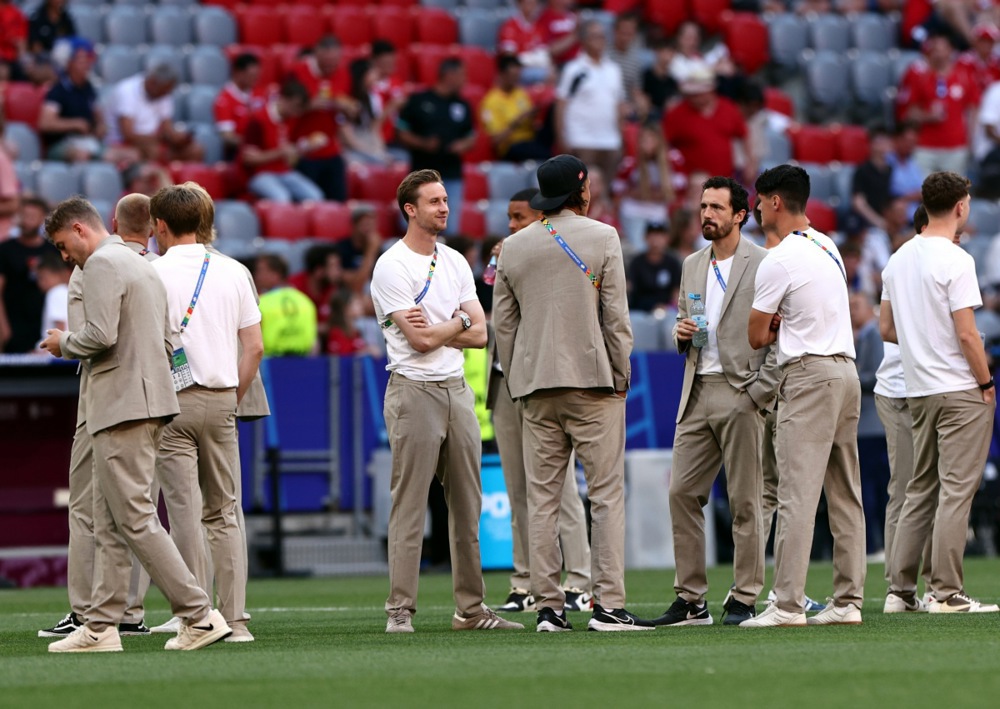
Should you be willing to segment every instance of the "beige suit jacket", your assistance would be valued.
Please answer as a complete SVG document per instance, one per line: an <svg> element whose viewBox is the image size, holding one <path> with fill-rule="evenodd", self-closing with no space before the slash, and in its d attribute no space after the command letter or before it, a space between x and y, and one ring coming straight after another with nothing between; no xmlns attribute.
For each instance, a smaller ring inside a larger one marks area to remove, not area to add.
<svg viewBox="0 0 1000 709"><path fill-rule="evenodd" d="M63 333L59 341L64 358L86 360L89 366L84 401L87 430L92 434L125 421L172 417L179 412L170 372L170 341L165 290L158 276L147 261L128 248L119 236L111 236L102 242L89 258L82 272L84 324L81 328Z"/></svg>
<svg viewBox="0 0 1000 709"><path fill-rule="evenodd" d="M626 280L619 237L615 228L565 210L550 219L552 225L584 263L597 275L602 287L598 290L539 221L506 239L498 264L494 298L493 321L500 361L511 397L517 399L539 390L557 388L628 390L630 381L630 357L633 341L627 302Z"/></svg>
<svg viewBox="0 0 1000 709"><path fill-rule="evenodd" d="M751 349L747 333L750 311L752 306L756 272L767 251L742 237L734 257L720 316L716 329L723 372L730 384L737 389L745 389L761 411L768 409L773 405L776 392L778 373L775 353L769 348ZM710 267L711 245L686 258L683 264L678 303L678 318L688 318L688 293L704 293ZM685 370L677 421L683 418L693 385L701 349L690 346L690 341L677 341L677 328L675 323L673 337L679 353L686 354Z"/></svg>

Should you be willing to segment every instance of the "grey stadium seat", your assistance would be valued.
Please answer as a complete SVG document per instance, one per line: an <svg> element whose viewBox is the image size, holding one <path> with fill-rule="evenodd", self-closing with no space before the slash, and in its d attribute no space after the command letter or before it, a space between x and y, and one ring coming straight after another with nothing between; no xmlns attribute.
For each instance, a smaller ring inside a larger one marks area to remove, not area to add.
<svg viewBox="0 0 1000 709"><path fill-rule="evenodd" d="M63 163L44 162L36 173L36 189L38 194L52 203L56 203L81 193L80 171Z"/></svg>
<svg viewBox="0 0 1000 709"><path fill-rule="evenodd" d="M838 112L847 107L850 101L850 76L846 59L840 54L826 51L805 57L803 61L805 72L807 89L814 113L821 115Z"/></svg>
<svg viewBox="0 0 1000 709"><path fill-rule="evenodd" d="M968 223L975 229L977 237L984 237L988 239L1000 233L1000 204L991 200L975 199L971 202Z"/></svg>
<svg viewBox="0 0 1000 709"><path fill-rule="evenodd" d="M910 65L917 61L922 59L921 53L912 50L897 51L889 52L889 56L893 63L893 85L898 86L903 76Z"/></svg>
<svg viewBox="0 0 1000 709"><path fill-rule="evenodd" d="M197 46L187 57L188 74L192 83L222 87L229 80L230 68L229 63L221 49L215 46Z"/></svg>
<svg viewBox="0 0 1000 709"><path fill-rule="evenodd" d="M503 199L494 199L489 202L486 213L486 220L487 234L491 236L498 236L502 237L507 235L509 230L508 225L508 212L509 200Z"/></svg>
<svg viewBox="0 0 1000 709"><path fill-rule="evenodd" d="M116 203L124 191L122 179L117 169L109 163L93 162L82 166L81 184L84 195L91 199L101 199Z"/></svg>
<svg viewBox="0 0 1000 709"><path fill-rule="evenodd" d="M814 198L826 202L830 202L838 197L838 193L833 169L828 165L813 163L801 163L801 167L809 173L810 183L810 198Z"/></svg>
<svg viewBox="0 0 1000 709"><path fill-rule="evenodd" d="M149 29L152 42L159 44L168 44L179 46L190 44L193 40L193 32L191 15L186 8L165 6L156 8L149 18Z"/></svg>
<svg viewBox="0 0 1000 709"><path fill-rule="evenodd" d="M14 169L20 185L20 191L24 194L34 194L36 190L35 179L36 168L41 165L35 161L31 163L19 161L14 163Z"/></svg>
<svg viewBox="0 0 1000 709"><path fill-rule="evenodd" d="M768 27L770 55L774 63L787 67L794 67L798 65L802 52L807 48L808 36L806 21L798 16L788 13L774 15L766 19Z"/></svg>
<svg viewBox="0 0 1000 709"><path fill-rule="evenodd" d="M188 80L184 54L180 48L172 45L159 44L152 46L143 53L143 70L147 71L155 66L166 64L173 68L177 74L180 84Z"/></svg>
<svg viewBox="0 0 1000 709"><path fill-rule="evenodd" d="M664 349L663 322L650 313L639 311L630 311L630 317L634 340L634 351L659 351Z"/></svg>
<svg viewBox="0 0 1000 709"><path fill-rule="evenodd" d="M790 139L785 131L780 131L767 129L765 134L766 136L766 150L765 154L759 157L771 165L776 165L786 163L791 160L792 152Z"/></svg>
<svg viewBox="0 0 1000 709"><path fill-rule="evenodd" d="M137 49L131 46L115 45L109 45L98 55L97 64L97 70L105 85L113 84L141 72L142 68L141 57Z"/></svg>
<svg viewBox="0 0 1000 709"><path fill-rule="evenodd" d="M851 28L850 21L843 15L823 14L812 17L808 21L810 46L817 51L825 50L840 52L846 52L851 45Z"/></svg>
<svg viewBox="0 0 1000 709"><path fill-rule="evenodd" d="M216 202L215 225L220 238L235 242L249 243L260 236L260 225L256 213L247 203L233 200L221 200Z"/></svg>
<svg viewBox="0 0 1000 709"><path fill-rule="evenodd" d="M73 19L78 35L87 39L96 44L101 44L105 42L104 21L105 10L101 7L94 5L83 5L75 2L67 9Z"/></svg>
<svg viewBox="0 0 1000 709"><path fill-rule="evenodd" d="M193 7L199 4L199 0L159 0L159 4L162 6L174 6L188 8Z"/></svg>
<svg viewBox="0 0 1000 709"><path fill-rule="evenodd" d="M223 145L222 140L214 124L208 123L196 123L189 127L193 132L195 141L201 145L204 151L204 162L209 164L221 161L223 158Z"/></svg>
<svg viewBox="0 0 1000 709"><path fill-rule="evenodd" d="M853 178L856 168L853 164L842 164L835 174L836 189L842 205L850 205L853 195Z"/></svg>
<svg viewBox="0 0 1000 709"><path fill-rule="evenodd" d="M880 106L886 89L894 85L892 80L893 76L892 63L886 54L872 51L865 51L858 54L851 62L851 82L855 98L860 102L870 106Z"/></svg>
<svg viewBox="0 0 1000 709"><path fill-rule="evenodd" d="M462 11L459 16L459 30L460 40L462 44L478 46L489 51L495 51L497 38L502 19L492 10L480 9L473 8Z"/></svg>
<svg viewBox="0 0 1000 709"><path fill-rule="evenodd" d="M496 0L464 0L464 4L466 8L489 9L496 9L499 4Z"/></svg>
<svg viewBox="0 0 1000 709"><path fill-rule="evenodd" d="M534 170L512 163L496 162L489 165L487 172L487 177L489 188L489 198L496 200L509 200L513 194L530 186L529 182L528 173Z"/></svg>
<svg viewBox="0 0 1000 709"><path fill-rule="evenodd" d="M237 29L235 20L229 12L222 7L209 6L199 8L195 15L193 24L196 43L200 45L208 44L223 47L237 42Z"/></svg>
<svg viewBox="0 0 1000 709"><path fill-rule="evenodd" d="M891 20L882 15L875 13L864 13L855 17L851 24L852 43L854 47L862 51L885 52L889 49L894 48L897 44L896 30Z"/></svg>
<svg viewBox="0 0 1000 709"><path fill-rule="evenodd" d="M421 0L420 5L424 7L430 7L443 9L454 12L460 6L460 0Z"/></svg>
<svg viewBox="0 0 1000 709"><path fill-rule="evenodd" d="M108 43L134 46L148 43L148 37L145 11L139 7L128 5L114 5L105 16L105 31Z"/></svg>
<svg viewBox="0 0 1000 709"><path fill-rule="evenodd" d="M196 84L191 86L184 99L185 107L183 115L188 122L214 124L214 103L219 91L217 87Z"/></svg>
<svg viewBox="0 0 1000 709"><path fill-rule="evenodd" d="M112 229L112 219L117 202L118 201L113 201L98 199L88 199L101 216L105 224L109 231Z"/></svg>
<svg viewBox="0 0 1000 709"><path fill-rule="evenodd" d="M35 131L27 124L19 122L11 122L6 124L4 139L16 145L18 152L17 160L27 163L40 159L41 153L39 138Z"/></svg>

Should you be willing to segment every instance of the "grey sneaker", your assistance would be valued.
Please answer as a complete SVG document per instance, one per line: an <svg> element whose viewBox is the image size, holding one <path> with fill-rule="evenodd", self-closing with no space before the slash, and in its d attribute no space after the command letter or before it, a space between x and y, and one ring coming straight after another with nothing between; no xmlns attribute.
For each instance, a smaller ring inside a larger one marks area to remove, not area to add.
<svg viewBox="0 0 1000 709"><path fill-rule="evenodd" d="M412 616L409 610L402 609L398 609L389 616L386 627L386 633L413 633L414 629L412 625Z"/></svg>
<svg viewBox="0 0 1000 709"><path fill-rule="evenodd" d="M189 651L201 649L230 635L232 631L219 611L213 608L205 618L190 625L182 624L181 628L176 637L166 641L165 650L180 650Z"/></svg>
<svg viewBox="0 0 1000 709"><path fill-rule="evenodd" d="M452 630L523 630L524 626L522 624L506 620L497 615L492 609L485 608L482 612L472 616L466 617L456 613L453 615L452 624Z"/></svg>

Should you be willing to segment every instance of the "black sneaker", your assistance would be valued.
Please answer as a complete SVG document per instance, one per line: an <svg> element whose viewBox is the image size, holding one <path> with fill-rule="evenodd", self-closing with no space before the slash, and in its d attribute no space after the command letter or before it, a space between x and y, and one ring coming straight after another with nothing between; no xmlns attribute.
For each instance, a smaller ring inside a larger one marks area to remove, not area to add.
<svg viewBox="0 0 1000 709"><path fill-rule="evenodd" d="M588 624L588 631L630 631L651 630L655 627L651 622L643 620L622 608L618 609L606 610L596 602L593 607L593 614Z"/></svg>
<svg viewBox="0 0 1000 709"><path fill-rule="evenodd" d="M151 633L150 629L144 625L144 621L141 620L137 623L120 623L118 627L119 635L122 636L139 636L150 635Z"/></svg>
<svg viewBox="0 0 1000 709"><path fill-rule="evenodd" d="M684 626L711 625L713 621L705 602L700 606L686 601L678 597L672 605L659 617L653 620L652 624L656 626Z"/></svg>
<svg viewBox="0 0 1000 709"><path fill-rule="evenodd" d="M580 588L573 588L565 589L564 611L583 611L592 610L593 606L593 596Z"/></svg>
<svg viewBox="0 0 1000 709"><path fill-rule="evenodd" d="M565 611L558 612L551 608L547 607L543 607L538 613L537 619L536 632L563 632L572 630L572 626L567 616Z"/></svg>
<svg viewBox="0 0 1000 709"><path fill-rule="evenodd" d="M504 603L495 610L502 612L525 612L535 610L535 598L526 589L513 588Z"/></svg>
<svg viewBox="0 0 1000 709"><path fill-rule="evenodd" d="M728 601L724 606L723 619L723 625L737 625L756 616L756 607L742 603L734 598L730 597Z"/></svg>
<svg viewBox="0 0 1000 709"><path fill-rule="evenodd" d="M51 628L38 630L38 637L65 637L71 634L83 625L79 617L73 611Z"/></svg>

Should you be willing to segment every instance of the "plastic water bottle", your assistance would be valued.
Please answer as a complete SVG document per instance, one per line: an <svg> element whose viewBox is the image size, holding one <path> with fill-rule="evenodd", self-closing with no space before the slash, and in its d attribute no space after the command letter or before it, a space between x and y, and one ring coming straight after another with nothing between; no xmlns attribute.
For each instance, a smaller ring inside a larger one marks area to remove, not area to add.
<svg viewBox="0 0 1000 709"><path fill-rule="evenodd" d="M488 285L494 285L496 279L497 261L497 255L492 255L486 267L483 272L482 277L483 282Z"/></svg>
<svg viewBox="0 0 1000 709"><path fill-rule="evenodd" d="M691 293L688 297L689 301L689 317L694 320L698 327L697 332L693 335L691 343L693 347L701 348L707 345L708 339L708 325L704 303L701 298L700 294Z"/></svg>

